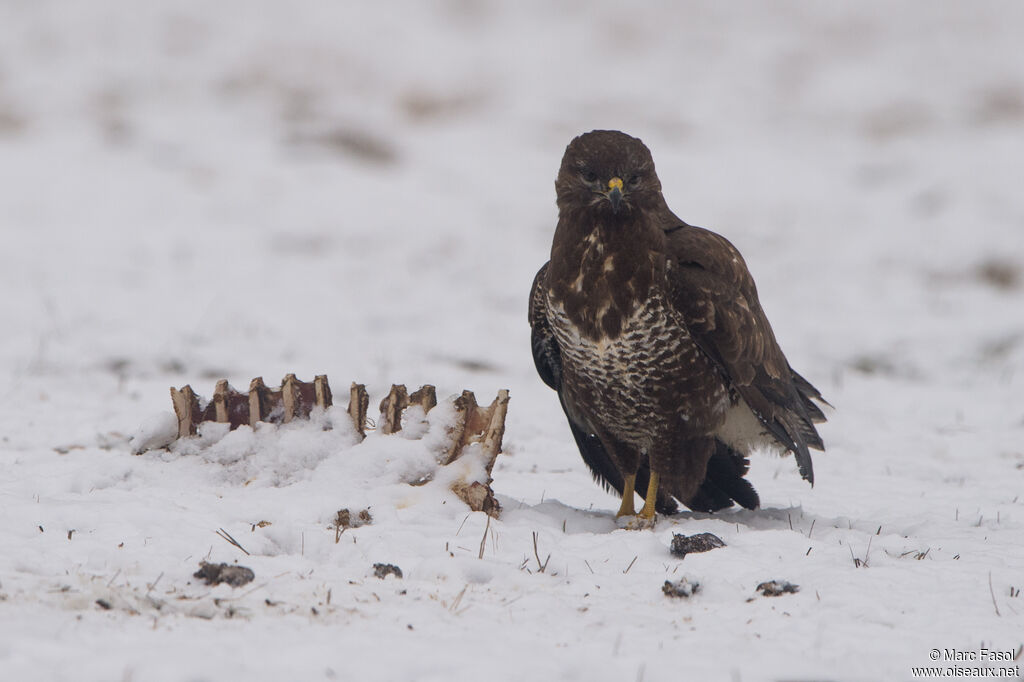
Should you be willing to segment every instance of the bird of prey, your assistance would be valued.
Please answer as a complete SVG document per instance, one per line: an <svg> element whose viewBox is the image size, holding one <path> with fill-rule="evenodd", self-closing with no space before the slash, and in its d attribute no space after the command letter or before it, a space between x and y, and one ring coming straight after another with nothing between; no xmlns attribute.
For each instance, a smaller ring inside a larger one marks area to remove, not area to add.
<svg viewBox="0 0 1024 682"><path fill-rule="evenodd" d="M816 401L827 404L817 390L791 368L761 307L754 282L738 250L721 235L681 221L667 206L650 151L640 140L617 131L595 131L578 136L567 146L555 184L559 214L549 260L537 273L531 293L529 311L533 357L541 379L556 391L583 459L599 482L623 496L617 516L632 516L641 525L652 521L656 512L674 513L677 500L694 511L716 511L737 503L751 510L759 505L758 494L746 479L751 449L775 445L795 454L800 475L814 485L810 448L825 449L813 424L826 420ZM646 500L638 515L634 507L634 490Z"/></svg>

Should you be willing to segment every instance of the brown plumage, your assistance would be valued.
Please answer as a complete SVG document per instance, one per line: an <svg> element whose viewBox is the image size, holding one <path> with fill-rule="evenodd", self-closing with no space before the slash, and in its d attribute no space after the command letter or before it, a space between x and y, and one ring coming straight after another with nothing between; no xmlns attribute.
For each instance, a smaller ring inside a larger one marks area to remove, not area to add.
<svg viewBox="0 0 1024 682"><path fill-rule="evenodd" d="M566 149L556 183L559 218L549 260L536 275L530 301L533 356L542 380L556 390L583 458L598 480L624 496L618 515L633 515L633 487L647 500L640 516L676 511L675 499L694 510L713 511L738 503L751 509L759 505L757 493L745 478L751 448L773 443L795 453L801 475L814 484L809 448L824 449L813 423L825 420L814 400L824 402L817 390L790 367L759 303L755 284L739 252L724 237L682 221L667 207L649 150L640 140L616 131L594 131L575 138Z"/></svg>

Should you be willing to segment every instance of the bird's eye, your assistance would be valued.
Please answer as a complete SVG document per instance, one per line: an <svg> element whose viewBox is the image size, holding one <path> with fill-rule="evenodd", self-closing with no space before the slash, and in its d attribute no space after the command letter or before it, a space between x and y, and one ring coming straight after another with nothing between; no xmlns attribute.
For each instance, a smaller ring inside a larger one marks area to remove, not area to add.
<svg viewBox="0 0 1024 682"><path fill-rule="evenodd" d="M596 172L592 171L583 171L583 177L588 183L592 183L598 180L598 176Z"/></svg>
<svg viewBox="0 0 1024 682"><path fill-rule="evenodd" d="M629 178L627 183L629 187L637 187L640 183L640 175L633 175L629 177Z"/></svg>

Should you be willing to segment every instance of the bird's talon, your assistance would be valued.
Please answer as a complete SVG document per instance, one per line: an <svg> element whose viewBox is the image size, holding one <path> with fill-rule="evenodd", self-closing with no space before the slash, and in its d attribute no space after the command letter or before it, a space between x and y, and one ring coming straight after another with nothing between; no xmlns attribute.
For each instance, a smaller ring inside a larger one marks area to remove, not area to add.
<svg viewBox="0 0 1024 682"><path fill-rule="evenodd" d="M626 516L618 517L617 524L619 528L627 530L644 530L653 529L656 523L657 515L647 518L641 515L635 515L631 516Z"/></svg>

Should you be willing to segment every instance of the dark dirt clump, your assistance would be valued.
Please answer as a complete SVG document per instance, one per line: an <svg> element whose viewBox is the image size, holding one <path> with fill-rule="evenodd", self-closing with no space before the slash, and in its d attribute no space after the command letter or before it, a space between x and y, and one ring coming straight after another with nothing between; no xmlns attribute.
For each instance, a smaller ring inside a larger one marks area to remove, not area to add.
<svg viewBox="0 0 1024 682"><path fill-rule="evenodd" d="M700 587L699 582L691 582L684 578L675 582L669 581L665 581L662 588L663 593L668 597L681 598L688 598L699 591Z"/></svg>
<svg viewBox="0 0 1024 682"><path fill-rule="evenodd" d="M233 587L239 587L252 581L255 576L253 571L247 567L236 565L230 565L225 563L213 564L201 561L199 571L194 573L194 577L202 579L209 585L214 585L226 583Z"/></svg>
<svg viewBox="0 0 1024 682"><path fill-rule="evenodd" d="M719 547L724 547L725 543L718 537L710 533L705 532L689 536L678 534L674 534L671 544L670 550L673 555L682 558L691 553L697 553L706 552Z"/></svg>
<svg viewBox="0 0 1024 682"><path fill-rule="evenodd" d="M396 565L380 563L375 563L373 566L374 570L374 574L377 578L384 579L389 575L393 575L397 578L401 579L403 576L401 569Z"/></svg>
<svg viewBox="0 0 1024 682"><path fill-rule="evenodd" d="M348 508L337 511L334 524L336 528L341 529L354 528L372 523L372 516L368 509L360 510L353 519L353 514Z"/></svg>
<svg viewBox="0 0 1024 682"><path fill-rule="evenodd" d="M799 591L799 586L783 580L774 580L760 583L756 589L761 592L764 596L769 596L774 597L789 593L795 593Z"/></svg>

